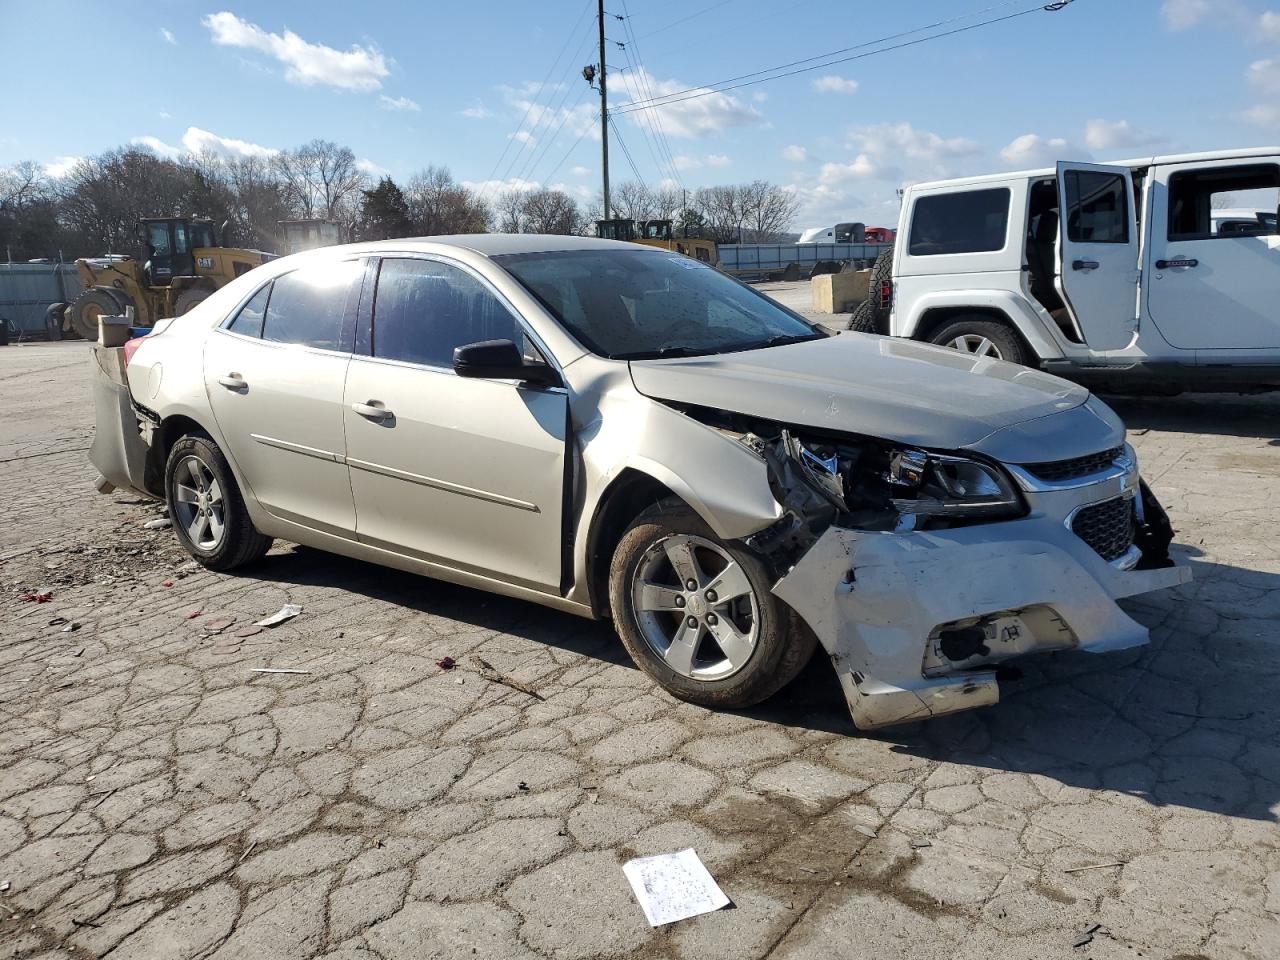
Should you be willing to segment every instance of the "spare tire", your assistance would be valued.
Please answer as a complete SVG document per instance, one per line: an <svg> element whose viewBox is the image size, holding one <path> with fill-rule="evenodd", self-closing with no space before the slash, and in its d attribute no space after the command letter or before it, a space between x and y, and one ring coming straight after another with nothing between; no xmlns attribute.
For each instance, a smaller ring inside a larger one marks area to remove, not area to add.
<svg viewBox="0 0 1280 960"><path fill-rule="evenodd" d="M868 286L868 297L855 316L853 329L882 334L889 334L889 318L890 308L880 294L885 286L892 283L894 247L891 245L878 256L873 267ZM858 326L858 313L863 313L862 326Z"/></svg>

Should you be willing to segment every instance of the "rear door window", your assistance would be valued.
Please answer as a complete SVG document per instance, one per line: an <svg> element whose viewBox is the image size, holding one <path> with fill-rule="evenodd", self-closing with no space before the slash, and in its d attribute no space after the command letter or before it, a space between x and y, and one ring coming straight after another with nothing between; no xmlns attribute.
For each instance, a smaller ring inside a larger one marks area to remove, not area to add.
<svg viewBox="0 0 1280 960"><path fill-rule="evenodd" d="M1067 228L1068 238L1071 242L1128 244L1129 238L1128 188L1125 176L1090 171L1068 170L1064 173L1067 210Z"/></svg>
<svg viewBox="0 0 1280 960"><path fill-rule="evenodd" d="M268 283L246 303L227 325L228 330L248 337L261 338L263 331L263 324L272 285Z"/></svg>
<svg viewBox="0 0 1280 960"><path fill-rule="evenodd" d="M452 369L455 347L488 340L505 339L521 344L523 332L516 319L503 303L479 280L461 268L441 261L401 258L383 259L378 276L373 321L372 354L377 357Z"/></svg>
<svg viewBox="0 0 1280 960"><path fill-rule="evenodd" d="M364 266L361 260L346 260L305 267L275 278L264 318L262 337L267 340L335 351L349 351L345 320L351 313L359 293Z"/></svg>
<svg viewBox="0 0 1280 960"><path fill-rule="evenodd" d="M1007 187L979 190L921 196L915 202L909 245L910 256L929 256L1000 251L1005 247L1011 194Z"/></svg>
<svg viewBox="0 0 1280 960"><path fill-rule="evenodd" d="M1241 166L1219 167L1173 173L1169 180L1169 217L1168 240L1187 241L1210 239L1220 236L1267 236L1277 234L1276 219L1277 205L1280 200L1280 166L1273 164L1250 164Z"/></svg>

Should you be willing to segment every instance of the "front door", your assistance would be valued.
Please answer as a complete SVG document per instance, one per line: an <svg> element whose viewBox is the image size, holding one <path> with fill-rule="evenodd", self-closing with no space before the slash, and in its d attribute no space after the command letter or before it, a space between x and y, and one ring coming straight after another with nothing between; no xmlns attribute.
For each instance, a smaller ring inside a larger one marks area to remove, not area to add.
<svg viewBox="0 0 1280 960"><path fill-rule="evenodd" d="M1060 225L1057 287L1093 351L1122 349L1132 343L1137 323L1138 237L1131 171L1125 167L1059 161L1057 167Z"/></svg>
<svg viewBox="0 0 1280 960"><path fill-rule="evenodd" d="M1280 192L1280 159L1243 161L1222 161L1161 167L1154 170L1152 190L1151 240L1147 257L1146 309L1159 331L1173 346L1184 349L1238 349L1271 350L1280 348L1280 306L1276 303L1280 282L1280 244L1275 215Z"/></svg>
<svg viewBox="0 0 1280 960"><path fill-rule="evenodd" d="M567 395L562 387L537 387L509 381L460 378L451 369L454 348L492 338L524 342L525 333L511 308L469 269L439 259L386 258L380 263L368 355L353 356L347 379L345 401L347 455L360 541L459 569L543 589L559 590L563 547L562 508L567 430Z"/></svg>
<svg viewBox="0 0 1280 960"><path fill-rule="evenodd" d="M355 518L348 470L344 462L343 390L350 358L350 338L364 267L362 260L346 260L305 268L282 275L259 291L224 327L214 331L206 341L204 361L206 389L229 454L255 498L275 516L328 532L354 538Z"/></svg>

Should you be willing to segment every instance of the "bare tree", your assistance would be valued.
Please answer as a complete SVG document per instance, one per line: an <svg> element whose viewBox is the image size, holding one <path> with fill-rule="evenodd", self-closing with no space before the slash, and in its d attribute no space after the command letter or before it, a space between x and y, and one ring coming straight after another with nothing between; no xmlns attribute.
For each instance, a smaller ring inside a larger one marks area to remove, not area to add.
<svg viewBox="0 0 1280 960"><path fill-rule="evenodd" d="M518 233L523 232L524 220L524 193L516 190L508 190L499 194L495 202L494 216L497 232L504 233Z"/></svg>
<svg viewBox="0 0 1280 960"><path fill-rule="evenodd" d="M745 218L737 187L726 185L700 188L695 194L694 205L702 218L710 238L718 243L733 243L740 242Z"/></svg>
<svg viewBox="0 0 1280 960"><path fill-rule="evenodd" d="M12 166L0 169L0 215L5 214L14 215L45 194L47 187L47 178L39 164L32 161L22 161Z"/></svg>
<svg viewBox="0 0 1280 960"><path fill-rule="evenodd" d="M620 219L649 219L652 215L653 200L652 195L646 185L637 181L628 181L611 188L611 211L614 217Z"/></svg>
<svg viewBox="0 0 1280 960"><path fill-rule="evenodd" d="M764 180L756 180L738 187L739 203L748 240L752 242L773 242L788 230L794 220L800 204L794 193Z"/></svg>
<svg viewBox="0 0 1280 960"><path fill-rule="evenodd" d="M404 189L410 219L419 235L441 235L485 232L493 215L488 207L476 193L456 182L448 169L432 165L412 176Z"/></svg>
<svg viewBox="0 0 1280 960"><path fill-rule="evenodd" d="M570 235L580 233L584 218L574 199L560 190L542 189L524 194L522 206L522 232Z"/></svg>
<svg viewBox="0 0 1280 960"><path fill-rule="evenodd" d="M359 169L352 150L329 141L316 139L294 150L282 152L275 157L276 170L284 182L287 196L299 218L324 218L342 221L353 221L357 213L363 189L368 185L368 176Z"/></svg>

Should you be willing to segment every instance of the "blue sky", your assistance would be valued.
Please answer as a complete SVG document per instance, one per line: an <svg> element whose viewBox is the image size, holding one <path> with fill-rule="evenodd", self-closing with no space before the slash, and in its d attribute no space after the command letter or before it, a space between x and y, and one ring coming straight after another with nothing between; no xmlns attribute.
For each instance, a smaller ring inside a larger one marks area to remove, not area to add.
<svg viewBox="0 0 1280 960"><path fill-rule="evenodd" d="M594 0L492 0L470 3L322 0L258 3L116 0L109 15L100 3L0 0L8 96L0 131L0 164L34 158L56 174L70 159L133 141L170 155L193 149L248 153L290 148L317 136L349 145L370 171L404 177L431 163L447 165L459 180L554 184L584 199L599 191L598 99L581 77L581 66L594 60ZM1058 13L1037 12L942 39L663 107L616 116L617 129L643 179L688 187L763 178L792 187L803 204L797 227L855 219L887 224L896 219L896 190L903 182L1037 165L1060 158L1097 159L1280 142L1280 0L1075 0ZM956 18L945 30L1037 7L1028 0L607 0L607 35L628 48L609 47L612 104L680 91ZM618 137L612 138L611 171L615 182L634 178Z"/></svg>

